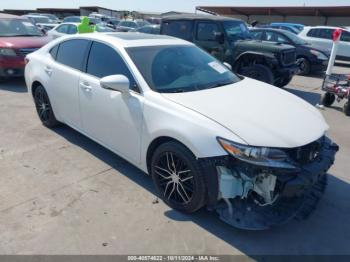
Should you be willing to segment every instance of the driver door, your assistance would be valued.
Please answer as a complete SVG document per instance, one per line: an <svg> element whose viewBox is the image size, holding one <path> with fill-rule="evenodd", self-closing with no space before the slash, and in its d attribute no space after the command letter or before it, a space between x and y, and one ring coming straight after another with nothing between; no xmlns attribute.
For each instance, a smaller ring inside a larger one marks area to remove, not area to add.
<svg viewBox="0 0 350 262"><path fill-rule="evenodd" d="M194 40L194 43L199 46L210 54L217 58L218 60L223 61L224 59L224 35L219 24L215 22L200 21L196 23L196 28Z"/></svg>
<svg viewBox="0 0 350 262"><path fill-rule="evenodd" d="M137 164L140 160L141 133L143 117L143 96L138 92L134 78L122 58L116 50L106 44L98 42L93 42L91 48L86 67L86 73L81 75L79 85L80 108L81 112L83 129L89 136L127 159ZM100 79L106 76L119 74L125 75L130 80L130 93L126 95L119 92L102 88L100 84Z"/></svg>

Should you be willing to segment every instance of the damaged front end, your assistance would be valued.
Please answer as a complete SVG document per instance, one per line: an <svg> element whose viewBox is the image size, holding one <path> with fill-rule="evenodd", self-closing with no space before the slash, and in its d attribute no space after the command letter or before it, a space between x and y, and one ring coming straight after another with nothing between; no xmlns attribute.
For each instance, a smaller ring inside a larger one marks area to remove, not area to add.
<svg viewBox="0 0 350 262"><path fill-rule="evenodd" d="M316 141L301 147L289 149L272 149L244 146L219 138L218 141L229 154L229 156L207 160L204 164L209 168L211 175L207 171L208 195L209 207L215 208L222 220L231 225L238 228L254 230L260 230L283 224L294 218L306 218L315 208L327 185L327 171L334 161L338 146L325 136L324 136ZM218 176L212 176L214 171Z"/></svg>

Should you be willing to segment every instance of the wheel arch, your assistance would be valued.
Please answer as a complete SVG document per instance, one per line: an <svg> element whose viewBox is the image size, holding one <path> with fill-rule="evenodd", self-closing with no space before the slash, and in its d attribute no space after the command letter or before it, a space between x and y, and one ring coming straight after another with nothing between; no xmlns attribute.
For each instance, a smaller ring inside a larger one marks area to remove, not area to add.
<svg viewBox="0 0 350 262"><path fill-rule="evenodd" d="M148 173L149 174L151 174L151 170L150 169L152 157L157 148L161 145L165 143L172 142L170 141L175 142L180 144L187 148L190 152L195 155L195 154L190 148L180 141L179 140L169 136L160 136L152 140L147 149L146 158L146 165Z"/></svg>
<svg viewBox="0 0 350 262"><path fill-rule="evenodd" d="M268 66L269 68L272 61L274 61L275 63L276 59L272 53L268 53L254 52L248 51L250 52L244 52L237 57L234 62L233 68L234 68L237 72L242 64L243 63L247 61L252 62L252 61Z"/></svg>
<svg viewBox="0 0 350 262"><path fill-rule="evenodd" d="M31 88L31 93L34 98L34 94L37 87L42 86L43 86L40 81L36 80L32 83Z"/></svg>

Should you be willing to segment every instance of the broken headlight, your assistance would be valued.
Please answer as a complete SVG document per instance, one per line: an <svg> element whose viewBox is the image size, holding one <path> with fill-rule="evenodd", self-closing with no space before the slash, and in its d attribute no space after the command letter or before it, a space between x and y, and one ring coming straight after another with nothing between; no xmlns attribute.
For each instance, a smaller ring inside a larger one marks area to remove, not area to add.
<svg viewBox="0 0 350 262"><path fill-rule="evenodd" d="M257 147L239 144L219 137L217 139L219 143L226 152L237 159L255 165L268 167L288 169L293 169L297 168L291 163L287 154L283 151L279 149L264 147Z"/></svg>

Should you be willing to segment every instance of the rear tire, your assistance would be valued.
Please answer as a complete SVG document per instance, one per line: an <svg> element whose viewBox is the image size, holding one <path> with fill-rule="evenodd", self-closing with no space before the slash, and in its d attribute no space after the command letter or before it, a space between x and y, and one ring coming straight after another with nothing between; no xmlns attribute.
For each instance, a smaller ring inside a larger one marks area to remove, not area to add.
<svg viewBox="0 0 350 262"><path fill-rule="evenodd" d="M322 105L327 106L325 107L329 107L334 103L335 99L335 95L331 93L326 92L326 93L322 95L321 100Z"/></svg>
<svg viewBox="0 0 350 262"><path fill-rule="evenodd" d="M34 92L34 99L36 108L38 115L38 116L44 126L51 128L55 127L55 126L59 125L59 123L56 119L50 102L49 98L45 89L43 86L37 86Z"/></svg>
<svg viewBox="0 0 350 262"><path fill-rule="evenodd" d="M256 64L254 65L242 68L239 72L241 75L255 79L269 84L274 84L274 77L272 71L267 66L259 64Z"/></svg>
<svg viewBox="0 0 350 262"><path fill-rule="evenodd" d="M176 142L168 142L159 146L155 151L152 157L151 166L151 173L153 181L160 197L172 208L188 213L194 212L204 206L206 198L206 188L203 176L203 171L197 160L191 151L181 144Z"/></svg>

